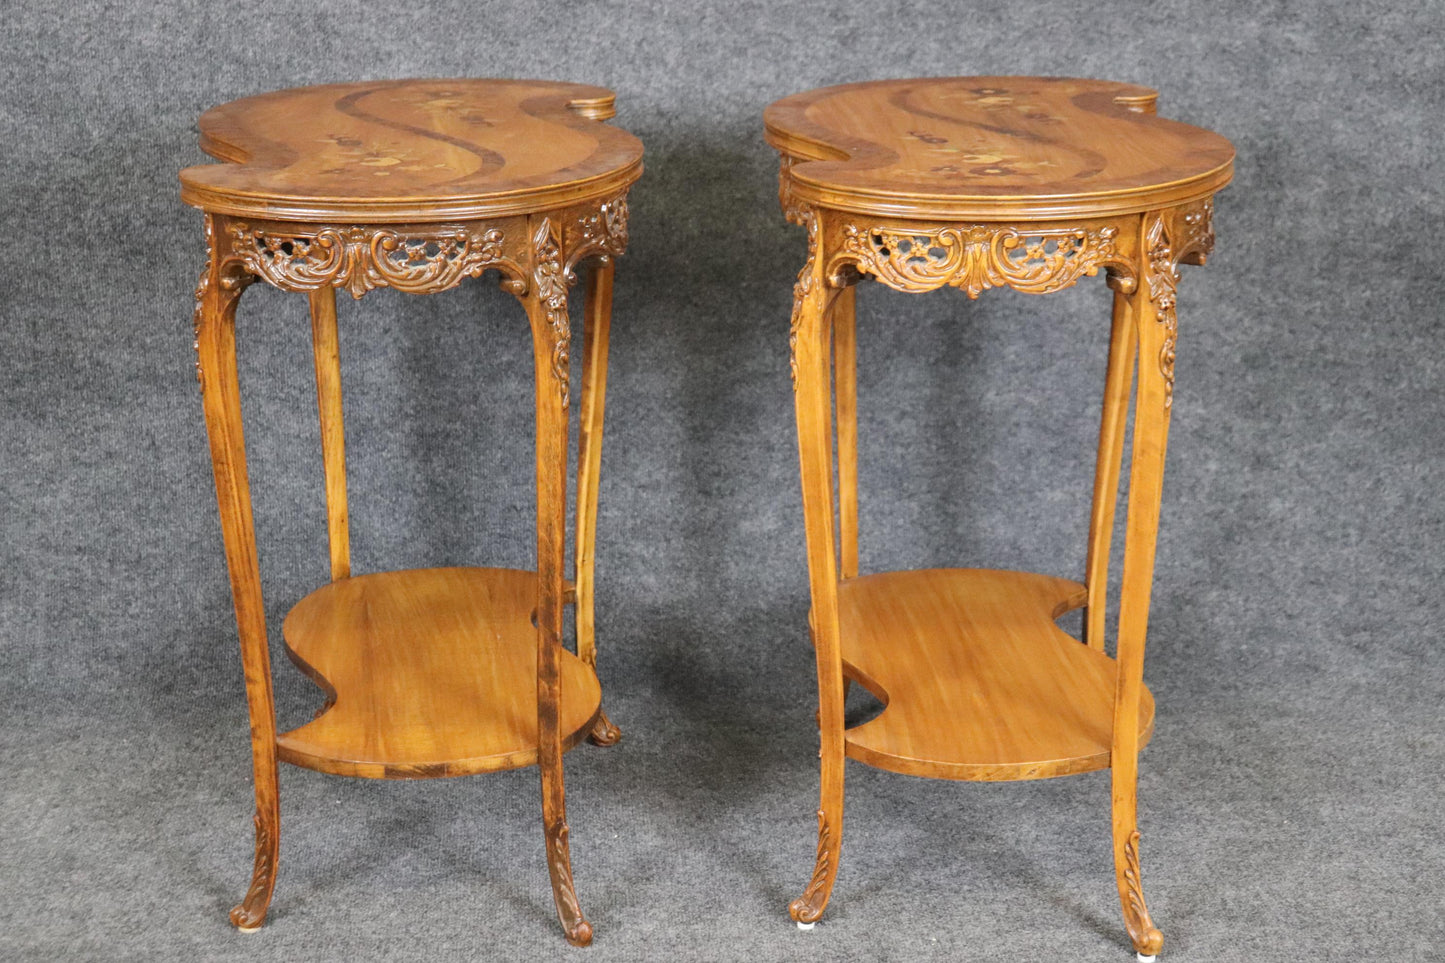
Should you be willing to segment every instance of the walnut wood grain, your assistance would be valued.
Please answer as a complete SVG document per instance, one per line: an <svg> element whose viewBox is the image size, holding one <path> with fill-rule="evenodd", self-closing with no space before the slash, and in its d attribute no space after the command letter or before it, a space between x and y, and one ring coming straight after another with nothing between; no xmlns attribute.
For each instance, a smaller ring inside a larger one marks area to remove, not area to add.
<svg viewBox="0 0 1445 963"><path fill-rule="evenodd" d="M524 81L382 81L283 91L220 106L202 117L202 147L224 162L182 171L182 198L205 212L207 265L197 289L196 349L250 708L256 803L253 881L231 921L248 932L262 925L274 888L280 835L276 759L338 774L391 778L457 775L536 763L541 771L544 842L556 909L568 941L584 946L593 936L575 893L566 818L562 753L587 735L604 744L618 735L600 712L591 606L598 461L610 305L611 259L624 253L628 238L627 189L641 173L641 143L602 122L613 115L611 91L579 85ZM351 577L336 290L360 298L377 287L430 295L492 272L524 308L533 336L537 451L537 572L447 568ZM241 290L256 279L310 299L333 582L299 603L285 622L288 650L327 695L313 722L277 736L235 369L234 313ZM588 345L583 378L585 510L579 509L580 587L564 579L571 332L567 293L578 267L601 261L589 274ZM576 657L562 648L562 607L575 602L587 612Z"/></svg>
<svg viewBox="0 0 1445 963"><path fill-rule="evenodd" d="M838 210L949 220L1033 219L1130 213L1209 196L1230 181L1234 151L1229 142L1215 133L1156 116L1156 92L1146 87L1093 80L1028 77L966 77L874 81L813 90L780 100L768 107L763 117L769 144L796 161L790 174L799 200Z"/></svg>
<svg viewBox="0 0 1445 963"><path fill-rule="evenodd" d="M443 79L383 81L289 89L237 100L208 110L199 120L202 150L225 163L190 167L181 172L183 201L214 213L308 221L330 220L382 222L493 217L532 212L614 195L636 180L641 172L642 145L635 137L602 121L614 116L614 94L605 88L543 81Z"/></svg>
<svg viewBox="0 0 1445 963"><path fill-rule="evenodd" d="M818 673L821 780L815 870L789 913L802 924L818 920L832 895L841 852L844 756L912 775L975 780L1031 779L1110 767L1116 881L1129 938L1139 953L1157 953L1163 938L1149 917L1143 894L1137 823L1137 754L1152 732L1153 698L1141 682L1165 446L1179 332L1176 301L1180 263L1202 264L1213 243L1213 196L1232 176L1233 147L1216 134L1158 117L1155 92L1147 88L1090 80L984 77L870 82L807 92L776 102L764 113L767 139L780 153L779 198L787 220L807 229L808 256L795 284L789 333L812 604L810 626ZM870 278L902 292L921 293L952 286L974 299L993 287L1045 295L1105 273L1116 295L1085 566L1087 585L1041 575L956 569L854 576L857 572L856 393L853 285ZM1118 633L1114 659L1104 651L1108 559L1132 385L1135 409ZM841 705L848 677L865 685L887 704L877 718L845 732ZM1053 624L1055 616L1087 603L1086 645L1077 644ZM837 491L833 480L833 411L837 411Z"/></svg>
<svg viewBox="0 0 1445 963"><path fill-rule="evenodd" d="M326 496L328 531L332 578L337 581L351 575L344 425L338 331L334 288L328 287L309 292L313 337L313 360L315 371Z"/></svg>
<svg viewBox="0 0 1445 963"><path fill-rule="evenodd" d="M939 569L875 574L841 582L839 590L841 652L845 673L886 704L875 718L845 733L846 755L877 767L917 776L990 781L1042 778L1106 768L1110 761L1116 681L1115 660L1078 643L1052 621L1084 603L1084 586L1068 580L1026 573L982 570ZM1154 703L1146 689L1142 692L1136 722L1139 745L1146 743L1152 731Z"/></svg>
<svg viewBox="0 0 1445 963"><path fill-rule="evenodd" d="M532 623L538 595L537 573L507 569L441 568L368 574L335 581L308 595L291 610L282 626L289 657L329 694L339 695L334 705L312 721L277 737L281 760L333 774L377 778L410 778L463 775L535 764L537 756L536 631ZM570 747L589 731L601 701L597 679L579 659L565 650L559 658L562 738Z"/></svg>

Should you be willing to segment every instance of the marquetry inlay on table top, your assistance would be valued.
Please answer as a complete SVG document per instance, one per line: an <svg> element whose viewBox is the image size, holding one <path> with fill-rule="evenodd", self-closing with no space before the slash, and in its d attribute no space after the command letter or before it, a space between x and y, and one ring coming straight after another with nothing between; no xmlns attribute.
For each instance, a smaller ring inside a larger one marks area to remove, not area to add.
<svg viewBox="0 0 1445 963"><path fill-rule="evenodd" d="M282 219L395 221L480 218L530 212L616 194L635 181L641 172L642 145L632 134L600 121L614 117L614 94L605 88L546 81L449 79L366 82L283 90L234 101L206 111L199 120L202 150L226 163L191 167L181 172L183 201L213 213Z"/></svg>
<svg viewBox="0 0 1445 963"><path fill-rule="evenodd" d="M1024 77L968 77L878 81L836 86L798 94L773 103L764 114L768 143L795 160L790 176L797 199L843 210L958 219L1019 219L1130 213L1211 194L1231 180L1234 150L1228 141L1215 133L1155 115L1156 92L1149 88L1106 81Z"/></svg>

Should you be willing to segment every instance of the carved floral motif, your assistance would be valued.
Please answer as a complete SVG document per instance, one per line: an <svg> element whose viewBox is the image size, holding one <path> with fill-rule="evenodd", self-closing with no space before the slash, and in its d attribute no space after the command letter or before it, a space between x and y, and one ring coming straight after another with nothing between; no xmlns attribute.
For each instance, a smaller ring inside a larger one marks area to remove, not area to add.
<svg viewBox="0 0 1445 963"><path fill-rule="evenodd" d="M193 313L193 347L196 355L195 370L198 383L204 378L200 357L200 337L206 306L205 301L210 292L213 275L219 274L221 290L237 295L254 280L253 276L243 272L232 258L223 257L218 266L213 217L208 213L204 218L204 232L206 247L206 260L198 280L194 295L196 303Z"/></svg>
<svg viewBox="0 0 1445 963"><path fill-rule="evenodd" d="M1147 262L1146 274L1150 300L1154 307L1158 321L1164 328L1165 334L1158 361L1165 384L1165 409L1172 407L1175 375L1175 360L1178 326L1176 307L1176 294L1180 276L1175 257L1165 230L1164 215L1156 213L1147 216L1145 232L1145 243Z"/></svg>
<svg viewBox="0 0 1445 963"><path fill-rule="evenodd" d="M816 264L820 254L819 248L820 244L819 229L816 213L808 207L797 207L788 212L788 219L805 227L808 234L808 254L807 259L795 283L789 336L790 370L793 386L796 391L798 368L797 346L804 304L817 282Z"/></svg>
<svg viewBox="0 0 1445 963"><path fill-rule="evenodd" d="M355 299L378 287L392 287L408 293L433 293L456 286L464 277L476 277L494 267L515 277L517 267L503 255L503 232L464 227L432 227L404 233L390 227L331 226L282 230L236 223L229 228L234 252L248 271L283 289L308 291L330 286L345 288Z"/></svg>
<svg viewBox="0 0 1445 963"><path fill-rule="evenodd" d="M1192 259L1196 263L1202 264L1206 256L1212 252L1214 246L1213 213L1213 199L1209 198L1192 207L1176 212L1176 237L1173 245L1177 259Z"/></svg>
<svg viewBox="0 0 1445 963"><path fill-rule="evenodd" d="M973 299L988 288L1006 286L1029 293L1049 293L1072 285L1082 276L1096 274L1101 267L1116 257L1116 227L1027 230L1004 225L983 224L964 227L949 227L931 231L899 232L880 227L865 229L850 224L845 230L842 260L852 261L861 273L870 274L891 287L906 292L926 292L948 285L961 288Z"/></svg>
<svg viewBox="0 0 1445 963"><path fill-rule="evenodd" d="M567 275L562 266L561 254L550 218L543 218L533 237L534 259L533 281L534 293L544 308L549 326L554 336L552 368L560 387L563 409L569 406L570 365L570 331L567 301Z"/></svg>
<svg viewBox="0 0 1445 963"><path fill-rule="evenodd" d="M629 209L627 199L625 195L601 203L597 210L585 212L580 216L575 226L575 239L571 242L567 260L566 271L568 282L575 281L574 268L583 258L597 254L608 256L619 256L625 252L629 238Z"/></svg>

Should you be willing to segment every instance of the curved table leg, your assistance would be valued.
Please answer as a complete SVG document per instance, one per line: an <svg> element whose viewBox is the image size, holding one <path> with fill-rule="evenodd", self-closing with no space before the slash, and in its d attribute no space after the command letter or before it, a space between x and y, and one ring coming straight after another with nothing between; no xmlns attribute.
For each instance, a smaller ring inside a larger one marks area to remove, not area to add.
<svg viewBox="0 0 1445 963"><path fill-rule="evenodd" d="M818 842L814 871L802 895L790 903L789 914L799 925L808 928L820 918L828 902L838 871L841 843L843 807L844 738L843 685L837 597L837 574L833 524L832 431L829 391L829 303L838 292L829 288L824 274L815 214L804 215L809 231L809 257L795 288L792 330L796 414L812 608L812 623L818 680L821 777Z"/></svg>
<svg viewBox="0 0 1445 963"><path fill-rule="evenodd" d="M1156 213L1145 217L1147 251L1137 290L1129 296L1132 317L1136 320L1139 352L1138 381L1130 472L1129 499L1117 645L1117 682L1111 758L1114 859L1117 885L1127 929L1137 954L1147 957L1159 952L1164 939L1150 918L1142 888L1137 821L1138 714L1170 407L1172 399L1176 319L1174 303L1178 277L1165 237L1162 218Z"/></svg>
<svg viewBox="0 0 1445 963"><path fill-rule="evenodd" d="M578 946L590 944L593 932L579 905L572 874L566 818L562 739L560 729L560 655L562 640L566 519L570 336L566 279L562 268L556 229L549 217L534 218L532 284L522 297L533 334L536 407L537 548L538 598L536 613L538 636L537 678L538 762L541 773L543 819L548 867L558 916L568 941Z"/></svg>
<svg viewBox="0 0 1445 963"><path fill-rule="evenodd" d="M1087 604L1085 613L1084 642L1100 651L1104 651L1109 559L1115 516L1124 439L1137 339L1129 296L1116 290L1114 294L1112 327L1102 411L1086 563Z"/></svg>
<svg viewBox="0 0 1445 963"><path fill-rule="evenodd" d="M231 922L241 931L252 932L263 924L274 889L279 847L279 797L274 706L268 644L246 463L235 352L235 313L240 294L250 277L227 270L212 244L210 261L198 287L195 321L198 371L245 677L253 756L255 848L252 881L242 902L230 912ZM212 235L212 220L206 219L208 241Z"/></svg>
<svg viewBox="0 0 1445 963"><path fill-rule="evenodd" d="M603 432L610 321L614 268L611 258L605 255L593 260L586 274L584 344L579 436L575 565L577 655L595 670L596 658L594 610L594 564L600 461ZM588 738L594 745L611 746L621 739L621 731L601 712Z"/></svg>

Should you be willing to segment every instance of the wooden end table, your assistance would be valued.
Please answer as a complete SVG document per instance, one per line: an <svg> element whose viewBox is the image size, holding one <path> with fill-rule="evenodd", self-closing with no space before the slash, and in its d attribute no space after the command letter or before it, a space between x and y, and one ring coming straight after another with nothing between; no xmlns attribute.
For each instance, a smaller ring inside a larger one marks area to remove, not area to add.
<svg viewBox="0 0 1445 963"><path fill-rule="evenodd" d="M916 776L983 781L1030 779L1112 769L1113 847L1118 890L1130 939L1141 958L1158 953L1163 937L1150 920L1141 886L1136 808L1137 752L1152 734L1154 707L1142 670L1177 334L1175 299L1180 263L1202 264L1212 245L1212 195L1230 182L1234 151L1219 135L1156 116L1156 91L1124 84L1056 78L978 77L868 82L806 92L776 102L764 113L768 141L781 156L780 197L787 219L807 228L810 253L795 288L790 334L820 705L822 787L815 872L789 913L803 927L812 926L828 902L838 872L842 827L844 757ZM1042 295L1104 270L1115 295L1084 583L1043 575L969 568L858 574L855 285L866 276L905 293L957 287L973 298L996 286ZM1115 657L1104 652L1107 567L1136 353L1138 368L1123 571ZM848 680L864 686L887 706L870 722L844 729L844 698ZM1053 620L1084 606L1084 645L1064 633ZM837 501L834 496L833 416L837 419Z"/></svg>
<svg viewBox="0 0 1445 963"><path fill-rule="evenodd" d="M628 187L642 174L640 141L602 122L614 115L614 94L606 89L563 83L472 79L379 82L294 89L243 99L208 110L200 119L201 147L223 163L182 170L182 199L204 212L209 258L196 292L195 330L197 362L247 687L256 798L254 871L250 888L230 920L244 932L262 925L274 887L279 841L278 760L326 772L372 778L428 778L540 765L547 859L557 910L569 942L586 945L593 935L574 894L565 813L562 753L585 737L605 746L621 736L601 711L593 626L593 550L614 257L627 246ZM533 333L536 401L537 572L477 567L351 575L335 290L358 297L381 286L419 295L441 291L490 271L523 303ZM255 280L309 295L324 465L332 582L299 601L282 626L288 657L325 692L325 704L312 722L278 735L243 438L235 349L235 312L243 289ZM571 331L566 290L584 259L587 271L574 581L564 580ZM563 605L576 605L576 655L563 648Z"/></svg>

